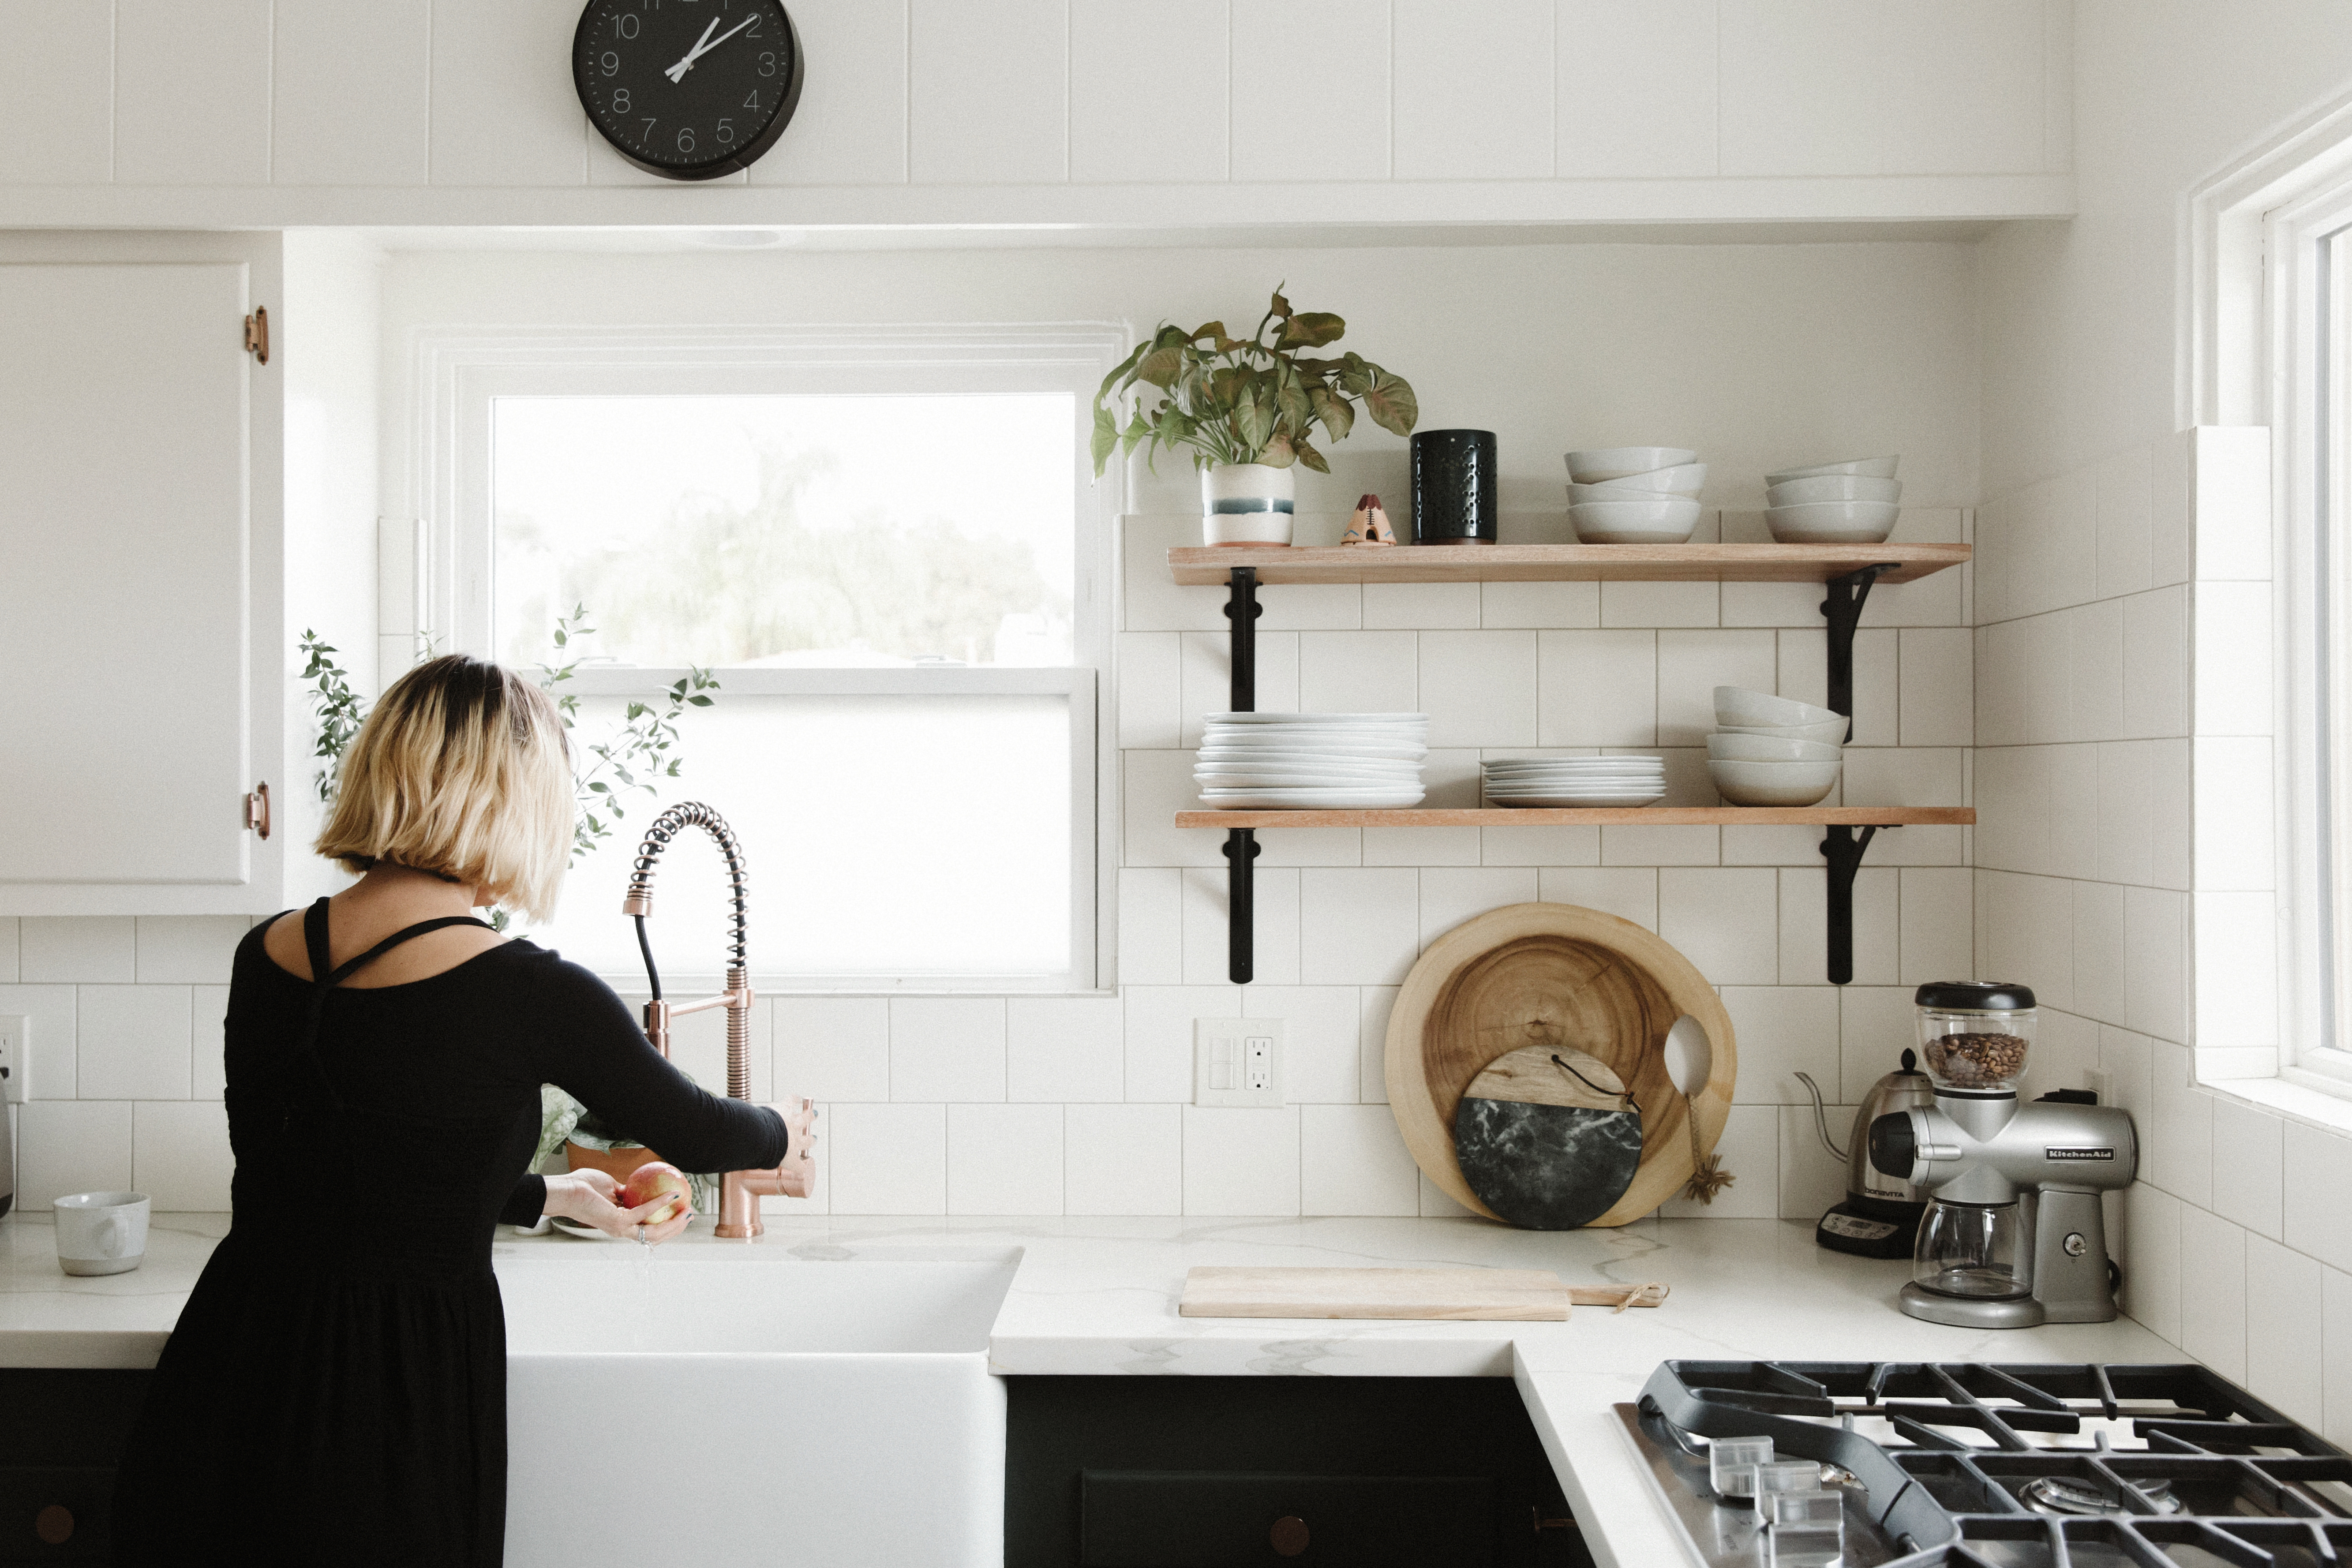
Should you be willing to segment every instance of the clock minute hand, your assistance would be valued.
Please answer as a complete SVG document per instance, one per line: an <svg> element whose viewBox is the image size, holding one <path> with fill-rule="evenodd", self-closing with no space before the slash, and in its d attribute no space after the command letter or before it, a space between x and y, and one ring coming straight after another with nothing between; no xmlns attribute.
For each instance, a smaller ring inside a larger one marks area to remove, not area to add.
<svg viewBox="0 0 2352 1568"><path fill-rule="evenodd" d="M698 44L693 58L712 51L719 45L751 25L759 18L752 16L734 27L704 44Z"/></svg>
<svg viewBox="0 0 2352 1568"><path fill-rule="evenodd" d="M690 68L698 57L705 51L706 44L716 28L719 18L713 16L697 43L680 60L666 69L665 73L675 82L680 82L686 71Z"/></svg>

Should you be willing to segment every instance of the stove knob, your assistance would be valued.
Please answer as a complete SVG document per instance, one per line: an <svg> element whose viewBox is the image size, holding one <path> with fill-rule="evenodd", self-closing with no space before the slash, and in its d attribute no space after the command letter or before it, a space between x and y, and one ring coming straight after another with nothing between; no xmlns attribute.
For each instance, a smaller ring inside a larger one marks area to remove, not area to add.
<svg viewBox="0 0 2352 1568"><path fill-rule="evenodd" d="M2062 1244L2064 1253L2071 1258L2081 1258L2086 1253L2088 1246L2085 1237L2081 1232L2070 1232L2064 1237Z"/></svg>

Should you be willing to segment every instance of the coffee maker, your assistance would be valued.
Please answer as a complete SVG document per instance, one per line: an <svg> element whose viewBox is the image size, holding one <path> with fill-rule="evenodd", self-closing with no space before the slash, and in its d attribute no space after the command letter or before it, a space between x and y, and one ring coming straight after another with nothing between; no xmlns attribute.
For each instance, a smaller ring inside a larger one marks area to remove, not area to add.
<svg viewBox="0 0 2352 1568"><path fill-rule="evenodd" d="M2100 1194L2129 1185L2137 1173L2137 1134L2127 1111L2098 1105L2090 1091L2060 1089L2021 1104L2017 1092L2032 1038L2034 1002L2031 989L2012 984L1968 982L1923 985L1916 994L1924 1054L1936 1093L1934 1105L1882 1115L1870 1127L1867 1150L1873 1166L1888 1177L1910 1183L1932 1194L1914 1253L1914 1279L1899 1293L1901 1310L1925 1321L1974 1328L2029 1327L2046 1322L2101 1322L2116 1317Z"/></svg>

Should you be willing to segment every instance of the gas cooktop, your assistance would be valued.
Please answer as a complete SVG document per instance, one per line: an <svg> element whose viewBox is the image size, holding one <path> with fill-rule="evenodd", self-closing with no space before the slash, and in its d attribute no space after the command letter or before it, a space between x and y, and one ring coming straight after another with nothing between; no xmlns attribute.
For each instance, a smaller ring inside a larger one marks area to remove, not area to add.
<svg viewBox="0 0 2352 1568"><path fill-rule="evenodd" d="M2218 1568L2224 1564L2311 1568L2352 1562L2352 1458L2201 1365L1713 1362L1662 1363L1638 1403L1615 1406L1629 1436L1702 1563L1761 1568L1770 1560L1763 1531L1747 1500L1719 1501L1709 1484L1706 1437L1770 1436L1778 1457L1816 1460L1844 1506L1846 1568Z"/></svg>

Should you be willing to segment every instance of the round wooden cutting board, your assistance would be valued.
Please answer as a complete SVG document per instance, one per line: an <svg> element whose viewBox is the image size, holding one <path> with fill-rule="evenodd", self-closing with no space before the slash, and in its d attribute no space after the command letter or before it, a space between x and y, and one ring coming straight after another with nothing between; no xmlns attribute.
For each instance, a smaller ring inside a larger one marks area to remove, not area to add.
<svg viewBox="0 0 2352 1568"><path fill-rule="evenodd" d="M1391 1012L1386 1040L1386 1081L1392 1111L1417 1164L1450 1197L1476 1212L1499 1219L1470 1189L1455 1159L1453 1119L1463 1092L1486 1067L1510 1051L1537 1046L1571 1047L1597 1058L1621 1078L1642 1109L1642 1160L1630 1188L1591 1225L1618 1226L1651 1213L1688 1182L1695 1165L1685 1101L1667 1074L1663 1047L1667 1032L1685 1015L1698 1022L1712 1049L1709 1078L1693 1102L1702 1151L1712 1152L1728 1116L1736 1072L1736 1047L1729 1017L1708 982L1677 949L1646 929L1599 910L1565 904L1527 903L1490 910L1456 927L1432 944L1409 973Z"/></svg>

